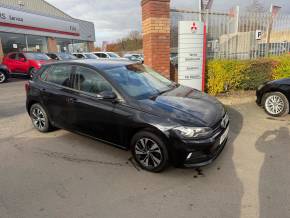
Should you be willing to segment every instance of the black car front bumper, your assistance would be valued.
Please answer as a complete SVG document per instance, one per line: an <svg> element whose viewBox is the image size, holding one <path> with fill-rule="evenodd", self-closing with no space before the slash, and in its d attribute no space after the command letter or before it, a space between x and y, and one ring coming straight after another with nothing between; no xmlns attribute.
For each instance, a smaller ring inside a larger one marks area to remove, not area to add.
<svg viewBox="0 0 290 218"><path fill-rule="evenodd" d="M228 140L229 123L226 128L219 127L218 131L210 138L197 141L198 140L181 140L176 138L171 140L171 144L173 149L172 156L173 161L176 166L182 166L188 168L192 168L204 166L210 164L220 155L224 148ZM221 143L221 137L224 137L224 139ZM228 134L225 136L223 135Z"/></svg>

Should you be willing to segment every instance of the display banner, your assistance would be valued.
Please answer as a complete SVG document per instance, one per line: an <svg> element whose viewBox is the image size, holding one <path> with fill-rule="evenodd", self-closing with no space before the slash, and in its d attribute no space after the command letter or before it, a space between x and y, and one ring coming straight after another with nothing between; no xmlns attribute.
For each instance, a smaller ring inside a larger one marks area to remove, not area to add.
<svg viewBox="0 0 290 218"><path fill-rule="evenodd" d="M63 35L80 36L80 28L78 23L76 23L55 18L34 14L29 13L6 8L0 7L0 26L4 27L29 30L43 32L59 34Z"/></svg>
<svg viewBox="0 0 290 218"><path fill-rule="evenodd" d="M204 91L205 81L205 72L206 50L206 27L203 22L197 21L179 21L178 50L178 82L183 85L200 90L200 91Z"/></svg>

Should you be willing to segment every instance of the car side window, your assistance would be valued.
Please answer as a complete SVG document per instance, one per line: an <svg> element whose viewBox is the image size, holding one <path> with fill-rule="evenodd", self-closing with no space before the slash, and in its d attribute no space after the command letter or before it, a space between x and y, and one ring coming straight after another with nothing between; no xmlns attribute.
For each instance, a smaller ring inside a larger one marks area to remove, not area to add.
<svg viewBox="0 0 290 218"><path fill-rule="evenodd" d="M47 54L48 56L54 60L59 60L59 58L54 54Z"/></svg>
<svg viewBox="0 0 290 218"><path fill-rule="evenodd" d="M75 77L74 88L77 90L88 93L93 94L100 94L101 92L108 91L112 91L113 89L109 82L108 82L97 72L88 68L79 66L76 68Z"/></svg>
<svg viewBox="0 0 290 218"><path fill-rule="evenodd" d="M18 60L22 59L26 60L26 56L25 58L24 54L20 53L18 55L18 59L17 57Z"/></svg>
<svg viewBox="0 0 290 218"><path fill-rule="evenodd" d="M84 59L85 57L81 54L75 54L76 57L80 59Z"/></svg>
<svg viewBox="0 0 290 218"><path fill-rule="evenodd" d="M72 87L73 80L72 71L72 66L70 65L54 65L45 70L41 75L40 78L44 81L52 83L66 87Z"/></svg>
<svg viewBox="0 0 290 218"><path fill-rule="evenodd" d="M9 59L15 60L17 55L15 54L17 53L12 53L14 54L9 55Z"/></svg>

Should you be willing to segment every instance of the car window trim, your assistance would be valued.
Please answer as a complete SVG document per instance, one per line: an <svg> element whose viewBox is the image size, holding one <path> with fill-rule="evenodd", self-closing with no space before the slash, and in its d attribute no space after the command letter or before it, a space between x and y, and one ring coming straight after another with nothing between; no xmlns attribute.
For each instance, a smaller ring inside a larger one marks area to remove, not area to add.
<svg viewBox="0 0 290 218"><path fill-rule="evenodd" d="M123 97L116 89L112 84L111 82L110 82L102 75L96 70L86 66L78 65L73 65L74 67L73 71L74 77L73 75L73 80L75 80L76 76L76 71L77 67L80 67L88 69L96 73L112 87L114 93L118 96L118 100L121 102L125 102L124 98ZM77 92L87 96L96 98L98 100L104 100L102 99L98 99L98 94L94 94L92 93L79 90L71 88ZM73 85L74 83L76 81L73 81Z"/></svg>
<svg viewBox="0 0 290 218"><path fill-rule="evenodd" d="M51 82L43 80L41 77L42 74L46 72L45 69L40 75L38 79L42 82L48 84L50 84L59 88L65 89L77 93L90 97L94 97L95 100L98 100L104 102L103 99L98 99L97 96L91 93L86 92L72 88L73 87L68 87ZM47 66L51 69L47 69L49 70L49 73L53 67L53 66L62 65L67 65L72 66L71 72L72 74L73 82L74 84L75 76L76 76L74 68L76 69L77 66L85 67L99 73L99 72L91 68L85 66L74 64L59 64L55 65ZM117 99L120 103L124 103L126 102L124 98L115 88L110 82L101 75L99 76L101 76L112 86L113 90L118 97L118 99Z"/></svg>
<svg viewBox="0 0 290 218"><path fill-rule="evenodd" d="M59 66L66 65L68 64L63 64L63 63L61 64L53 65L49 65L47 68L49 69L44 69L41 73L38 78L39 80L45 83L54 85L58 87L63 88L64 88L73 90L75 90L70 87L65 86L57 84L52 82L46 81L41 78L42 74L48 72L46 73L50 73L54 66ZM74 81L73 69L73 65L69 64L68 66L72 66L71 70L70 71L72 77L73 75L73 79ZM49 71L46 71L47 70Z"/></svg>

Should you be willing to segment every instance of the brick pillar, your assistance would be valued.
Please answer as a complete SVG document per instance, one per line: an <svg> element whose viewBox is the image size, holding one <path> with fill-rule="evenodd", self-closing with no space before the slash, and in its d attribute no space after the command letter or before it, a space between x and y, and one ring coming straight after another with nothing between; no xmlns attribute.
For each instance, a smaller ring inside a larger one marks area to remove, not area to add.
<svg viewBox="0 0 290 218"><path fill-rule="evenodd" d="M94 42L87 42L88 53L89 52L94 52L95 46L94 47Z"/></svg>
<svg viewBox="0 0 290 218"><path fill-rule="evenodd" d="M0 37L0 63L2 63L4 56L3 48L2 45L2 41Z"/></svg>
<svg viewBox="0 0 290 218"><path fill-rule="evenodd" d="M170 0L142 0L142 16L143 38L143 45L145 64L151 67L162 74L168 78L170 78Z"/></svg>
<svg viewBox="0 0 290 218"><path fill-rule="evenodd" d="M58 52L57 46L57 42L55 38L49 37L48 38L48 43L47 41L48 45L48 52Z"/></svg>

